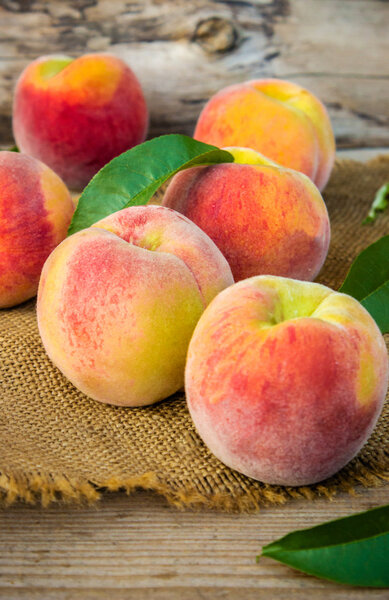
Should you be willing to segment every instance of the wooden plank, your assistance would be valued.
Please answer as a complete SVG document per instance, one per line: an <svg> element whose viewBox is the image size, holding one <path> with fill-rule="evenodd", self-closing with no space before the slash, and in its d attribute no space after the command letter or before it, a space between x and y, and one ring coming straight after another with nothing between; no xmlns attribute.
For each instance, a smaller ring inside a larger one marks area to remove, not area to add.
<svg viewBox="0 0 389 600"><path fill-rule="evenodd" d="M363 490L356 496L342 495L333 500L295 501L283 507L271 506L251 515L226 514L208 510L199 512L179 511L168 506L163 499L146 492L139 492L128 498L123 494L106 495L97 508L52 507L48 509L33 508L19 505L0 513L0 598L54 599L73 598L80 600L105 598L166 599L172 600L234 598L252 600L259 598L300 599L324 599L326 595L336 599L387 598L387 591L354 589L309 577L264 557L257 565L254 559L261 546L294 529L308 527L324 521L364 510L388 501L389 487ZM131 596L125 595L124 590L131 590Z"/></svg>
<svg viewBox="0 0 389 600"><path fill-rule="evenodd" d="M76 56L89 51L110 51L121 57L131 65L141 81L151 110L150 136L168 132L183 132L191 134L199 112L206 100L221 87L247 79L268 76L288 78L308 87L329 106L339 146L389 146L389 73L387 57L389 53L389 3L375 0L194 0L190 3L185 0L134 0L124 3L119 0L101 0L59 1L3 0L0 9L0 137L8 143L11 139L11 111L12 93L18 74L35 57L50 53L65 53Z"/></svg>

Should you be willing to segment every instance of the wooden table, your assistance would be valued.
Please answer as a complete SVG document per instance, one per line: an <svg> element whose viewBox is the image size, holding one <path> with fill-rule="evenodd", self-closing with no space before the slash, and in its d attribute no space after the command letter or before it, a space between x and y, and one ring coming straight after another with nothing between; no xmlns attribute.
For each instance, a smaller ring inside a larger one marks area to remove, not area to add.
<svg viewBox="0 0 389 600"><path fill-rule="evenodd" d="M176 131L191 133L199 110L207 98L222 86L250 78L268 76L288 78L309 88L327 104L340 148L358 148L347 155L363 160L379 152L381 146L389 147L388 3L377 0L199 0L135 0L129 3L118 0L41 1L5 0L0 3L0 138L5 146L11 143L11 115L12 89L22 68L39 55L55 52L76 56L88 51L111 51L128 61L141 80L151 111L151 135ZM332 584L304 575L268 559L254 560L261 546L290 531L389 502L389 486L359 491L358 496L340 495L333 500L295 501L282 507L271 506L254 515L224 514L210 511L182 512L168 506L162 498L142 491L128 497L122 494L106 495L97 506L86 508L55 506L48 509L18 505L0 512L0 598L6 600L20 599L37 600L123 600L187 600L330 599L389 598L389 590L365 590Z"/></svg>
<svg viewBox="0 0 389 600"><path fill-rule="evenodd" d="M308 527L326 520L365 510L389 501L389 486L359 492L357 496L339 495L335 500L295 501L283 507L273 506L251 515L224 514L211 511L183 512L168 506L162 498L141 491L127 498L124 494L107 495L97 507L87 508L52 507L48 509L32 508L19 505L0 513L0 598L6 600L106 600L256 600L264 598L271 600L327 600L388 599L389 590L367 590L338 585L307 576L266 558L256 564L255 558L261 546L294 529Z"/></svg>

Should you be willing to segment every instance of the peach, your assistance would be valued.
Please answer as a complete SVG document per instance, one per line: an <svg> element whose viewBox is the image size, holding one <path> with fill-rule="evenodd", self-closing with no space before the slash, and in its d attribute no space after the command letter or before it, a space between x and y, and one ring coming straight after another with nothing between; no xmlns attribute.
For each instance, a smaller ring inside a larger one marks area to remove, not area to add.
<svg viewBox="0 0 389 600"><path fill-rule="evenodd" d="M172 394L183 386L186 352L194 328L205 307L217 293L234 282L227 262L208 236L182 215L163 207L151 205L124 209L69 237L50 255L44 267L39 287L37 309L39 330L49 357L74 385L87 395L102 402L119 405L136 406L151 404Z"/></svg>
<svg viewBox="0 0 389 600"><path fill-rule="evenodd" d="M253 150L241 148L224 148L233 154L235 162L204 167L194 167L178 173L172 180L163 199L163 204L181 212L194 222L210 236L228 260L236 281L259 274L271 274L307 280L314 279L323 265L329 246L330 228L328 213L321 195L309 178L298 172L281 167Z"/></svg>
<svg viewBox="0 0 389 600"><path fill-rule="evenodd" d="M117 155L144 141L148 125L148 112L140 84L131 69L120 59L110 55L96 54L87 54L75 60L66 56L44 56L29 64L18 80L15 92L13 112L13 126L15 140L21 151L40 159L58 173L71 188L82 189L98 170Z"/></svg>
<svg viewBox="0 0 389 600"><path fill-rule="evenodd" d="M51 251L65 238L74 210L73 202L65 185L59 177L45 165L31 157L3 150L0 154L0 308L10 307L25 301L34 296L37 291L40 274L44 263Z"/></svg>
<svg viewBox="0 0 389 600"><path fill-rule="evenodd" d="M356 455L371 433L382 408L388 383L388 361L384 340L372 317L355 299L318 284L271 276L258 276L235 284L219 294L211 303L198 322L189 347L185 378L188 406L198 433L214 455L230 467L263 482L294 486L316 483L334 474Z"/></svg>
<svg viewBox="0 0 389 600"><path fill-rule="evenodd" d="M194 137L201 141L219 146L242 146L254 149L285 166L302 172L312 179L320 190L326 185L331 172L335 156L335 142L329 117L323 104L310 92L297 84L287 81L275 79L263 79L250 81L225 88L212 97L201 112L195 130Z"/></svg>

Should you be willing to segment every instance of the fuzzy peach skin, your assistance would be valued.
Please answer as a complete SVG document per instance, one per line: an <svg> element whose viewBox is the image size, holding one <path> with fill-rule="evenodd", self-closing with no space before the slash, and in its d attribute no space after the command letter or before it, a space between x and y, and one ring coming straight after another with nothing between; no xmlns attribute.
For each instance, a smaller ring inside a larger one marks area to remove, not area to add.
<svg viewBox="0 0 389 600"><path fill-rule="evenodd" d="M373 319L355 299L318 284L270 276L258 276L238 283L219 294L208 307L200 319L190 343L185 377L188 406L198 433L214 455L230 467L263 482L293 486L311 484L333 475L355 456L371 434L382 408L388 383L388 360L384 340Z"/></svg>
<svg viewBox="0 0 389 600"><path fill-rule="evenodd" d="M60 178L50 169L39 161L28 156L2 150L0 154L0 308L11 307L27 300L36 294L43 264L53 249L65 238L74 210L74 206L68 190Z"/></svg>
<svg viewBox="0 0 389 600"><path fill-rule="evenodd" d="M234 282L227 262L212 241L198 228L182 215L163 207L147 206L125 209L66 239L49 257L44 267L39 288L37 310L39 328L43 343L50 358L72 383L88 396L105 403L130 406L147 405L167 397L183 386L185 359L188 345L195 326L205 307L218 292Z"/></svg>
<svg viewBox="0 0 389 600"><path fill-rule="evenodd" d="M76 59L65 56L44 56L32 62L23 72L18 80L14 96L13 117L14 138L21 151L40 159L57 172L72 189L81 190L98 170L117 155L144 141L148 125L148 111L140 84L133 72L122 60L111 55L99 54L88 54Z"/></svg>
<svg viewBox="0 0 389 600"><path fill-rule="evenodd" d="M219 146L242 146L254 149L285 166L306 173L321 191L327 183L333 166L335 155L335 142L330 120L324 105L310 92L297 84L288 81L275 79L265 79L245 82L222 89L208 101L200 115L193 135L198 140Z"/></svg>
<svg viewBox="0 0 389 600"><path fill-rule="evenodd" d="M313 280L320 270L327 255L330 238L330 225L326 206L318 190L309 178L300 173L280 166L252 149L224 148L233 154L235 162L205 167L194 167L178 173L172 180L163 199L163 205L168 206L187 216L210 236L227 259L231 267L235 281L261 274L271 274L306 280Z"/></svg>

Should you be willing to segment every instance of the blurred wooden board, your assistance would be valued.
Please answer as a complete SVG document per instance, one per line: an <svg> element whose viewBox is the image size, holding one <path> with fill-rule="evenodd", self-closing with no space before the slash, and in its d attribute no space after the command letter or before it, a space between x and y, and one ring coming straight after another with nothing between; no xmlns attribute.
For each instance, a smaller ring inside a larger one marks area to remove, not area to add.
<svg viewBox="0 0 389 600"><path fill-rule="evenodd" d="M326 520L365 510L388 502L389 487L364 490L354 497L343 495L331 502L327 500L293 502L285 506L271 506L254 515L223 514L210 511L182 512L168 506L164 500L145 492L139 492L128 498L121 494L107 495L97 508L72 508L56 507L45 509L18 506L0 513L0 598L7 600L100 600L122 600L130 598L136 600L266 600L330 600L388 599L388 590L359 589L335 584L305 575L264 557L257 565L255 559L261 546L295 529L312 526Z"/></svg>
<svg viewBox="0 0 389 600"><path fill-rule="evenodd" d="M217 0L133 0L126 2L111 0L44 1L40 0L0 0L0 137L6 143L11 141L11 109L13 88L20 72L33 58L50 53L65 53L75 57L86 52L112 52L127 61L133 68L143 85L151 112L150 136L170 132L192 133L194 124L205 101L221 87L247 79L272 76L290 79L309 88L323 100L329 108L339 147L389 146L389 35L389 3L377 0Z"/></svg>

